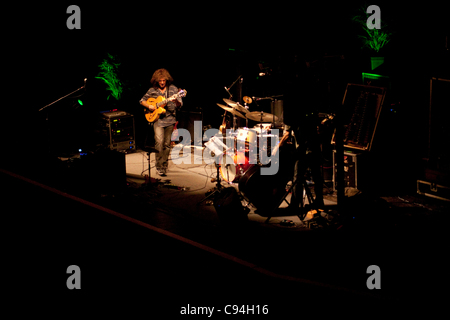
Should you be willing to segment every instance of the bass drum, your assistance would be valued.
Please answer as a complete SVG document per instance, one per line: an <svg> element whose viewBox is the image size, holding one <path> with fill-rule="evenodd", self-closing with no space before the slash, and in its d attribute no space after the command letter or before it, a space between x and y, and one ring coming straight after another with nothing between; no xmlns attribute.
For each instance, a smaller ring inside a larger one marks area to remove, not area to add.
<svg viewBox="0 0 450 320"><path fill-rule="evenodd" d="M243 174L247 171L250 166L248 157L246 156L244 152L238 152L235 154L231 154L227 153L223 154L219 164L220 166L220 173L223 179L228 182L235 182L239 181Z"/></svg>
<svg viewBox="0 0 450 320"><path fill-rule="evenodd" d="M295 157L284 147L282 153L280 149L280 154L278 164L278 172L273 175L261 175L261 168L264 166L256 165L252 165L240 179L238 184L239 190L243 196L247 198L258 210L258 212L270 212L277 207L286 192L287 183L293 179Z"/></svg>

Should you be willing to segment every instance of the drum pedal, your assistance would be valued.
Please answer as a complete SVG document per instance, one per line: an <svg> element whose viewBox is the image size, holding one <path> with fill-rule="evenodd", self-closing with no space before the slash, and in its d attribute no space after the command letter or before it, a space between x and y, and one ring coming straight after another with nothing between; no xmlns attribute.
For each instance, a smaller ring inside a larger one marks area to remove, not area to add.
<svg viewBox="0 0 450 320"><path fill-rule="evenodd" d="M324 210L320 209L318 211L314 209L312 210L311 210L307 213L305 219L304 217L304 221L308 221L313 219L314 218L319 216L321 212L324 212Z"/></svg>
<svg viewBox="0 0 450 320"><path fill-rule="evenodd" d="M295 223L291 220L287 220L285 219L281 221L280 224L280 225L285 226L295 226Z"/></svg>

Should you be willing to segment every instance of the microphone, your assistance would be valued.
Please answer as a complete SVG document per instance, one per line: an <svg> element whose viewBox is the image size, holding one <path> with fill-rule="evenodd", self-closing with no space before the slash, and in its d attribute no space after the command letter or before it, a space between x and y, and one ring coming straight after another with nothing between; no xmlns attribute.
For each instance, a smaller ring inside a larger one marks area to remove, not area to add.
<svg viewBox="0 0 450 320"><path fill-rule="evenodd" d="M232 95L229 91L229 90L226 86L224 87L227 92L230 96L231 99Z"/></svg>

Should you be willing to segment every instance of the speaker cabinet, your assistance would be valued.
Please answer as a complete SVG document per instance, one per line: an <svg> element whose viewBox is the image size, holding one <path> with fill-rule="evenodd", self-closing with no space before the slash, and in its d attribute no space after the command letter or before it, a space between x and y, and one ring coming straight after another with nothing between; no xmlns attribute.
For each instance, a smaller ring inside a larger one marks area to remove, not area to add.
<svg viewBox="0 0 450 320"><path fill-rule="evenodd" d="M441 170L449 171L450 155L450 128L449 124L450 114L450 97L448 93L450 92L450 80L437 78L430 78L430 91L429 114L429 126L428 149L428 155L429 159L440 162L438 164Z"/></svg>
<svg viewBox="0 0 450 320"><path fill-rule="evenodd" d="M203 122L203 117L202 112L182 111L177 111L177 117L178 123L177 128L185 129L189 131L191 138L190 143L182 142L183 144L198 145L202 145L203 133L203 129L202 131L203 123L200 128L199 132L195 132L194 127L194 122L197 121Z"/></svg>

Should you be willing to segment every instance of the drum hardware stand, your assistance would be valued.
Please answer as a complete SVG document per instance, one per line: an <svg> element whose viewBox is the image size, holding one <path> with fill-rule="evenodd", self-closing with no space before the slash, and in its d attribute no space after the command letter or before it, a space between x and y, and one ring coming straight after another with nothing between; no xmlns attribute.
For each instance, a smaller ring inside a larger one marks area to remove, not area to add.
<svg viewBox="0 0 450 320"><path fill-rule="evenodd" d="M211 155L214 155L215 160L216 172L217 177L216 180L216 186L212 189L214 189L212 192L199 202L196 204L198 205L210 198L215 194L223 189L223 186L221 185L220 172L219 157L227 151L228 150L222 151L227 148L226 147L220 140L216 141L216 137L212 137L209 142L208 142L204 145L212 152ZM210 146L209 143L213 143Z"/></svg>
<svg viewBox="0 0 450 320"><path fill-rule="evenodd" d="M235 81L228 87L224 87L225 89L229 95L229 99L231 100L232 99L232 95L229 90L230 90L241 77L243 75L239 75ZM233 113L233 129L235 132L236 128L236 117Z"/></svg>
<svg viewBox="0 0 450 320"><path fill-rule="evenodd" d="M228 87L224 87L227 92L228 93L230 97L228 98L230 99L232 98L232 94L229 91L234 85L241 77L243 75L239 75L235 81Z"/></svg>
<svg viewBox="0 0 450 320"><path fill-rule="evenodd" d="M313 197L310 189L307 184L306 180L303 175L301 179L297 178L291 185L282 198L278 203L276 207L273 208L272 212L275 212L284 201L289 205L291 204L286 199L289 193L293 192L294 187L299 183L299 180L301 180L302 188L304 191L302 198L300 202L300 213L297 215L302 222L306 216L307 212L305 212L305 207L304 203L305 195L308 200L308 204L319 213L319 209L317 206ZM264 223L268 223L272 216L269 216Z"/></svg>
<svg viewBox="0 0 450 320"><path fill-rule="evenodd" d="M220 155L218 156L217 157L214 153L215 160L216 172L217 176L216 181L216 186L212 189L215 189L208 195L196 204L199 205L209 199L218 192L219 192L224 188L221 184L220 173L220 166L218 163L218 159Z"/></svg>
<svg viewBox="0 0 450 320"><path fill-rule="evenodd" d="M251 201L248 199L239 191L240 192L238 192L241 203L242 205L242 201L245 201L245 205L242 206L247 214L252 210L248 207L251 205Z"/></svg>
<svg viewBox="0 0 450 320"><path fill-rule="evenodd" d="M152 184L151 171L151 153L157 153L159 152L155 149L151 147L147 147L149 148L144 148L143 151L146 151L148 164L148 182L146 177L146 181L144 184L148 186Z"/></svg>
<svg viewBox="0 0 450 320"><path fill-rule="evenodd" d="M249 100L246 100L245 98L247 97L244 97L244 106L243 107L247 110L249 110L249 106L247 105L247 101L249 101L250 104L252 102L251 98L246 98ZM248 119L246 116L246 128L248 128Z"/></svg>

